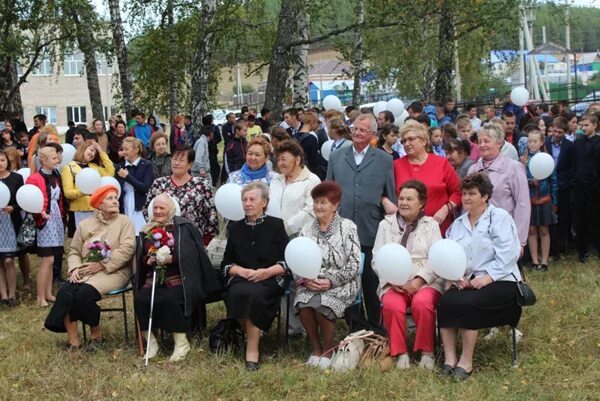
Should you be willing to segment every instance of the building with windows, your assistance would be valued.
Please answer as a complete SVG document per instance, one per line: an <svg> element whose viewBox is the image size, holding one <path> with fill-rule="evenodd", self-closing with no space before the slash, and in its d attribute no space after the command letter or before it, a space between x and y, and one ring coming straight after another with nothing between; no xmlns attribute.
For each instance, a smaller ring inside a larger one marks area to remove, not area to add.
<svg viewBox="0 0 600 401"><path fill-rule="evenodd" d="M23 118L29 128L33 123L33 116L37 114L45 114L48 118L48 123L56 125L60 133L66 131L68 121L73 121L77 124L84 124L91 125L92 121L91 108L82 52L77 52L65 56L63 61L60 65L49 58L43 59L38 66L29 75L26 82L20 88L24 114ZM113 86L118 80L117 74L113 74L113 64L107 62L103 56L97 55L98 75L105 120L112 115L116 114L118 109Z"/></svg>

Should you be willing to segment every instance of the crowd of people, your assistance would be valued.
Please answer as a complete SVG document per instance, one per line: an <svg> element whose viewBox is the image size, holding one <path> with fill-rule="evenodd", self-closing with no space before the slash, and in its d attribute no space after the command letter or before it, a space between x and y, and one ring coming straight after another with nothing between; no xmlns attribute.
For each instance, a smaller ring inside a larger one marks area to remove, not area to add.
<svg viewBox="0 0 600 401"><path fill-rule="evenodd" d="M549 269L551 256L559 261L574 243L580 263L586 263L592 246L600 252L600 138L597 134L600 104L593 104L580 119L564 107L528 104L524 109L512 104L509 96L502 112L487 108L482 122L478 108L469 104L460 115L453 101L434 104L410 103L406 121L397 121L389 110L374 116L371 109L321 110L286 109L280 121L274 121L269 110L243 109L239 118L231 112L222 128L214 125L211 116L204 117L201 130L193 126L191 116L176 115L168 135L156 118L137 111L131 122L111 117L108 132L100 119L88 127L70 125L64 140L77 148L74 158L61 169L62 150L56 128L46 123L45 115L34 116L34 128L28 132L20 120L4 121L0 154L0 181L10 189L10 201L0 214L0 294L4 305L16 307L17 258L26 290L30 285L29 253L40 257L36 278L38 307L52 306L44 324L49 330L68 333L68 350L83 348L76 329L78 320L91 327L91 340L85 347L92 350L102 347L99 301L103 295L126 285L133 278L135 310L141 329L150 346L146 357L155 358L160 347L148 325L154 274L158 274L153 309L153 327L172 333L175 345L170 361L180 361L191 351L186 334L192 327L193 314L209 294L222 293L228 318L238 321L246 337L245 360L247 370L259 370L261 334L269 331L285 291L290 292L290 330L306 334L312 348L307 365L330 368L337 320L345 318L352 329L368 329L390 337L390 353L399 369L411 367L405 320L409 306L417 329L413 350L420 353L419 367L433 370L436 321L444 346L443 374L465 380L473 371L473 355L479 329L518 324L521 315L516 292L524 266L543 273ZM244 219L226 224L227 244L217 274L204 249L220 232L213 191L224 183L240 184ZM467 271L462 279L448 282L435 274L428 262L429 247L444 237L456 241L467 255ZM324 259L317 279L307 279L292 273L283 255L289 239L307 237L318 244ZM375 257L384 244L399 243L411 253L414 269L407 283L398 286L379 279ZM38 187L45 198L42 213L30 215L21 210L15 195L24 182ZM95 169L101 176L114 177L121 186L103 185L90 195L78 189L76 177L85 168ZM544 180L534 179L528 165L538 152L548 152L556 162L553 174ZM26 248L16 243L24 227L31 225L36 229L36 245ZM67 236L67 273L63 280L62 260ZM16 172L26 165L32 170L26 181ZM463 345L460 356L455 349L459 331ZM55 297L52 280L63 282ZM223 141L223 159L218 160L218 144Z"/></svg>

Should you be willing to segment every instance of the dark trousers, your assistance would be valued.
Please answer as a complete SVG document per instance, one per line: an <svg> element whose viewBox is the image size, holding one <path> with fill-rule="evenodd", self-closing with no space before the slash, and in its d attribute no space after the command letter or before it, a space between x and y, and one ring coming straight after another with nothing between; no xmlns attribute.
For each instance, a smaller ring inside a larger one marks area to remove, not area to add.
<svg viewBox="0 0 600 401"><path fill-rule="evenodd" d="M600 251L600 192L598 189L584 188L575 188L573 192L573 214L576 236L576 243L579 256L582 256L588 252L590 240L593 246Z"/></svg>
<svg viewBox="0 0 600 401"><path fill-rule="evenodd" d="M218 184L221 171L221 168L218 161L218 155L216 154L211 154L213 153L209 154L210 172L212 183L212 185L216 187Z"/></svg>
<svg viewBox="0 0 600 401"><path fill-rule="evenodd" d="M61 257L56 256L54 257L53 270L53 280L62 280L62 261L62 254Z"/></svg>
<svg viewBox="0 0 600 401"><path fill-rule="evenodd" d="M557 211L558 223L550 226L551 244L551 254L557 256L561 253L566 253L567 244L571 229L572 222L571 215L572 211L571 190L569 189L559 189L557 194L558 198L558 213Z"/></svg>
<svg viewBox="0 0 600 401"><path fill-rule="evenodd" d="M381 305L377 293L379 282L378 276L374 271L371 265L372 257L372 246L361 246L361 250L365 256L363 272L361 277L362 291L362 303L359 305L353 305L347 308L345 312L347 322L351 326L354 331L362 329L366 329L373 330L379 333L385 333L385 329L381 320Z"/></svg>

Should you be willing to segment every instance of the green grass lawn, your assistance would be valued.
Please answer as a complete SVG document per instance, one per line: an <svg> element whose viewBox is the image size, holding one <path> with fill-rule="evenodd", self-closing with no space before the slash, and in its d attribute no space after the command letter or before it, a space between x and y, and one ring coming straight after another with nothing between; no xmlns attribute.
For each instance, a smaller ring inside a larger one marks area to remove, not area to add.
<svg viewBox="0 0 600 401"><path fill-rule="evenodd" d="M206 339L193 340L191 353L184 362L172 364L167 361L169 352L164 352L145 371L132 339L129 343L123 343L122 322L119 314L103 314L101 324L104 330L105 348L93 354L82 351L69 354L61 348L67 336L48 332L42 327L47 311L34 306L35 295L22 293L22 303L15 309L0 309L0 400L256 400L511 400L600 400L600 265L596 256L583 266L572 257L563 262L552 264L548 273L528 273L529 280L538 295L538 303L524 311L519 328L525 335L519 346L519 368L511 368L509 331L504 329L500 336L488 342L480 341L476 349L475 371L469 381L460 383L414 368L404 371L393 370L382 374L376 368L343 374L324 373L304 365L309 350L305 340L293 340L286 347L276 340L274 330L263 340L262 367L258 373L246 373L241 356L235 355L216 356L209 352ZM209 327L223 316L223 304L212 304L209 309ZM340 338L345 335L345 325L340 323L337 331ZM104 305L116 300L102 300Z"/></svg>

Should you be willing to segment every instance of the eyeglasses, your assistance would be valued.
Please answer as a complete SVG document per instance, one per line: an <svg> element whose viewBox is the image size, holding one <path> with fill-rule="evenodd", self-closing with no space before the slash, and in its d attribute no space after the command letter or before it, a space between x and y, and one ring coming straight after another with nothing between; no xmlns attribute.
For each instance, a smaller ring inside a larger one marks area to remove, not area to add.
<svg viewBox="0 0 600 401"><path fill-rule="evenodd" d="M364 129L356 127L352 127L351 129L352 133L360 133L369 134L373 132L369 129Z"/></svg>
<svg viewBox="0 0 600 401"><path fill-rule="evenodd" d="M400 142L403 146L406 142L411 142L411 143L415 141L420 138L416 136L414 136L410 137L402 138L400 141Z"/></svg>

